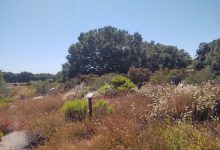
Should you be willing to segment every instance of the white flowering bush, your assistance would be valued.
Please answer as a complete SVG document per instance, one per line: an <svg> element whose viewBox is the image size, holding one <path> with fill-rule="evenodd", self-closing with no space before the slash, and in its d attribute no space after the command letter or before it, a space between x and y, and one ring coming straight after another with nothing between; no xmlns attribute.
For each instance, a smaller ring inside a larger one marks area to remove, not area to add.
<svg viewBox="0 0 220 150"><path fill-rule="evenodd" d="M170 85L160 85L146 84L137 92L142 95L150 98L153 102L147 107L152 108L151 114L146 118L169 118L175 121L179 121L196 122L194 121L202 122L206 120L218 120L220 112L220 102L218 106L218 100L220 101L220 85L211 85L207 83L199 86L185 85L181 87L177 86L177 87Z"/></svg>

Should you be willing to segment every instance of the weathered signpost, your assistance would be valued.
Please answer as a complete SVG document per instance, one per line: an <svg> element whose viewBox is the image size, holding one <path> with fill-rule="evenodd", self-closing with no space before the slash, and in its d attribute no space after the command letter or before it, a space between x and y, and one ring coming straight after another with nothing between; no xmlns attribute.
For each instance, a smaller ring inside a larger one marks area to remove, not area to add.
<svg viewBox="0 0 220 150"><path fill-rule="evenodd" d="M95 94L92 92L88 92L90 93L86 94L85 98L89 99L88 100L89 112L89 116L92 117L92 96Z"/></svg>

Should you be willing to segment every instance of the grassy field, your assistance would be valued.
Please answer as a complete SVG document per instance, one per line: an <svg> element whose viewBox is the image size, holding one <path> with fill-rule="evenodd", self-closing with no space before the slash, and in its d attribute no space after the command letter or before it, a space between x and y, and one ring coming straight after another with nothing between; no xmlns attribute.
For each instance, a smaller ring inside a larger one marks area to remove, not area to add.
<svg viewBox="0 0 220 150"><path fill-rule="evenodd" d="M113 95L98 94L93 99L93 104L94 108L93 117L89 117L87 110L85 112L85 117L79 121L71 121L66 119L64 110L62 109L65 102L62 99L65 92L57 92L51 93L38 100L33 100L33 96L19 98L15 96L13 100L8 98L3 100L0 104L0 131L6 134L14 130L27 130L30 141L30 146L39 150L62 150L71 149L75 150L96 149L133 149L147 149L151 150L160 149L171 149L175 150L190 149L207 149L214 150L220 149L220 127L219 118L220 108L219 104L220 96L220 85L209 84L176 86L165 84L152 84L148 83L143 85L140 89L134 88L131 90L121 90L121 88ZM78 93L84 90L88 90L86 84L83 88L74 88ZM32 91L29 86L26 90ZM99 103L96 102L102 99ZM73 117L77 117L75 114Z"/></svg>

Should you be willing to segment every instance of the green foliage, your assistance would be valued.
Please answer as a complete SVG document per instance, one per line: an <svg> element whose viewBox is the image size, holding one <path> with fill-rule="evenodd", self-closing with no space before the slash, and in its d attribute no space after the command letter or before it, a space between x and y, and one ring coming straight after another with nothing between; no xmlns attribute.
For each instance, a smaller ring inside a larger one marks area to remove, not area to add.
<svg viewBox="0 0 220 150"><path fill-rule="evenodd" d="M195 72L194 74L190 75L186 78L186 82L190 84L198 84L200 83L210 81L208 80L213 80L214 76L214 75L211 71L211 70L207 68L205 69L204 69L200 71Z"/></svg>
<svg viewBox="0 0 220 150"><path fill-rule="evenodd" d="M0 98L0 103L9 103L13 101L14 100L10 97L6 97L1 99Z"/></svg>
<svg viewBox="0 0 220 150"><path fill-rule="evenodd" d="M119 91L131 90L132 89L136 87L134 83L130 80L127 78L120 75L119 75L115 77L111 80L111 83L114 87L115 88Z"/></svg>
<svg viewBox="0 0 220 150"><path fill-rule="evenodd" d="M98 89L98 93L99 93L103 95L112 96L116 95L117 91L114 87L114 86L110 84L106 84L102 86Z"/></svg>
<svg viewBox="0 0 220 150"><path fill-rule="evenodd" d="M163 68L167 68L171 69L178 68L186 68L190 63L191 65L191 58L189 54L182 49L179 50L177 47L167 45L159 44L160 43L155 44L154 42L147 43L149 42L143 42L142 45L142 49L143 51L141 59L141 67L149 68L150 70L155 71L160 69L160 65Z"/></svg>
<svg viewBox="0 0 220 150"><path fill-rule="evenodd" d="M197 130L191 125L184 124L180 123L182 124L172 126L168 126L164 132L164 134L163 135L167 144L171 150L189 150L196 149L200 150L205 149L218 149L218 145L213 142L208 140L202 133Z"/></svg>
<svg viewBox="0 0 220 150"><path fill-rule="evenodd" d="M105 84L105 85L100 87L98 90L99 93L104 95L113 96L120 92L130 91L131 90L135 88L136 87L134 83L130 80L127 78L120 75L116 75L118 76L114 76L109 84Z"/></svg>
<svg viewBox="0 0 220 150"><path fill-rule="evenodd" d="M97 100L93 106L93 110L96 116L97 115L103 115L107 113L107 104L106 100L102 99L98 99L100 100Z"/></svg>
<svg viewBox="0 0 220 150"><path fill-rule="evenodd" d="M93 105L93 111L95 116L110 114L112 114L114 112L114 108L112 104L108 105L106 100L102 99L100 99L96 101L95 102Z"/></svg>
<svg viewBox="0 0 220 150"><path fill-rule="evenodd" d="M101 74L112 72L127 73L129 67L135 65L139 64L140 53L141 49L140 49L142 38L140 34L136 33L132 35L127 32L128 31L118 29L110 26L105 27L95 30L91 30L85 33L81 33L78 38L79 41L76 43L71 45L69 49L69 55L67 56L68 62L63 65L63 72L67 78L72 78L79 74L90 74L88 73L103 75Z"/></svg>
<svg viewBox="0 0 220 150"><path fill-rule="evenodd" d="M2 97L6 97L4 96L8 95L8 89L6 88L6 84L4 78L3 79L3 75L0 69L0 99Z"/></svg>
<svg viewBox="0 0 220 150"><path fill-rule="evenodd" d="M189 54L182 49L179 50L177 47L158 44L143 42L140 33L129 34L127 31L118 29L110 26L100 28L95 30L91 30L85 33L81 33L78 38L78 42L71 45L68 51L69 53L67 57L68 62L63 65L62 73L65 80L76 77L78 73L79 74L96 74L101 75L107 73L113 72L122 73L127 73L129 68L133 66L138 67L148 68L153 71L158 70L161 64L164 68L174 69L172 68L184 68L188 66L191 62L191 58Z"/></svg>
<svg viewBox="0 0 220 150"><path fill-rule="evenodd" d="M100 99L98 100L97 100L93 106L93 108L94 110L99 108L104 107L104 109L107 105L107 103L104 99Z"/></svg>
<svg viewBox="0 0 220 150"><path fill-rule="evenodd" d="M103 76L92 78L94 79L89 80L87 86L88 86L90 90L94 90L94 91L98 90L98 89L106 84L109 84L111 81L116 75L115 73L108 73L110 74L101 75Z"/></svg>
<svg viewBox="0 0 220 150"><path fill-rule="evenodd" d="M199 48L197 50L197 56L194 61L193 64L193 65L195 69L199 70L203 69L207 67L211 68L212 71L216 74L220 74L220 38L209 43L200 43Z"/></svg>
<svg viewBox="0 0 220 150"><path fill-rule="evenodd" d="M76 99L72 101L66 101L63 106L62 109L63 113L64 112L66 120L69 121L83 121L85 119L88 109L88 104L85 100L81 99Z"/></svg>
<svg viewBox="0 0 220 150"><path fill-rule="evenodd" d="M151 71L150 71L146 68L138 68L132 67L130 68L129 69L128 74L128 78L132 81L139 87L143 85L143 83L149 81L151 74L152 74Z"/></svg>
<svg viewBox="0 0 220 150"><path fill-rule="evenodd" d="M4 97L6 98L1 98L0 101L0 111L5 109L5 110L10 107L10 103L13 102L13 99L9 97Z"/></svg>
<svg viewBox="0 0 220 150"><path fill-rule="evenodd" d="M54 79L55 77L54 75L45 73L35 74L34 74L30 72L23 72L15 74L16 73L8 72L4 72L3 76L4 76L5 81L8 83L14 83L18 82L19 83L32 81L43 80L43 81L45 80Z"/></svg>
<svg viewBox="0 0 220 150"><path fill-rule="evenodd" d="M4 134L0 129L0 140L1 142L1 138L5 135Z"/></svg>
<svg viewBox="0 0 220 150"><path fill-rule="evenodd" d="M111 104L107 106L107 112L108 114L112 114L115 110L112 104Z"/></svg>

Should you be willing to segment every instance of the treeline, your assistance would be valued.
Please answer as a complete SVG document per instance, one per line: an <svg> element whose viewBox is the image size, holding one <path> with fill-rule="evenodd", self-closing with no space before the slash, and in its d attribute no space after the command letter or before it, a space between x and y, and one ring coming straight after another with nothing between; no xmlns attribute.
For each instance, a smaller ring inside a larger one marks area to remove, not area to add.
<svg viewBox="0 0 220 150"><path fill-rule="evenodd" d="M62 65L62 70L55 75L42 73L43 74L33 74L29 72L23 72L16 74L9 72L4 72L3 77L6 82L26 82L40 80L46 80L51 79L60 82L69 80L76 77L78 78L82 75L92 74L101 75L108 73L122 73L127 74L130 68L140 68L148 69L152 73L156 73L159 75L158 71L167 70L186 69L190 76L189 80L196 81L194 80L204 81L213 79L220 78L220 38L209 43L201 43L196 51L197 53L195 59L192 59L188 53L183 49L179 49L175 46L165 45L159 43L143 41L142 37L139 33L129 34L128 31L119 29L109 26L98 29L92 30L85 33L81 33L78 38L78 42L71 45L68 51L67 62Z"/></svg>
<svg viewBox="0 0 220 150"><path fill-rule="evenodd" d="M93 30L85 33L81 33L78 38L78 42L71 45L68 51L69 53L66 57L68 61L62 66L62 78L64 81L78 76L84 74L94 74L101 75L107 73L128 73L129 68L133 67L140 68L146 68L153 72L157 71L160 69L175 69L188 68L188 70L192 69L195 71L208 72L214 76L218 76L220 73L220 39L215 40L209 43L201 43L198 48L196 58L192 59L188 53L183 49L179 49L174 46L160 44L153 41L149 42L143 41L142 37L139 33L129 34L127 30L122 30L109 26Z"/></svg>
<svg viewBox="0 0 220 150"><path fill-rule="evenodd" d="M47 73L34 74L29 72L23 72L19 73L15 74L17 73L7 72L3 72L3 76L4 80L8 83L14 83L19 82L17 83L25 82L34 81L43 80L41 81L48 80L53 80L55 79L55 75L54 75Z"/></svg>
<svg viewBox="0 0 220 150"><path fill-rule="evenodd" d="M198 50L197 48L197 55L195 59L194 58L193 67L197 70L201 70L207 68L211 70L214 73L218 75L220 75L220 38L209 43L204 43L206 42L200 43Z"/></svg>
<svg viewBox="0 0 220 150"><path fill-rule="evenodd" d="M66 80L73 78L80 74L96 74L101 75L107 73L113 72L118 73L127 73L130 67L139 67L148 68L152 71L155 71L161 68L166 68L170 69L179 68L184 68L191 64L192 60L189 54L185 50L172 46L165 45L153 42L154 41L148 42L143 41L142 37L139 33L129 34L127 30L122 30L109 26L97 29L85 33L81 33L78 38L78 42L71 45L68 51L69 53L67 57L68 62L64 63L62 71L63 75L63 79Z"/></svg>

